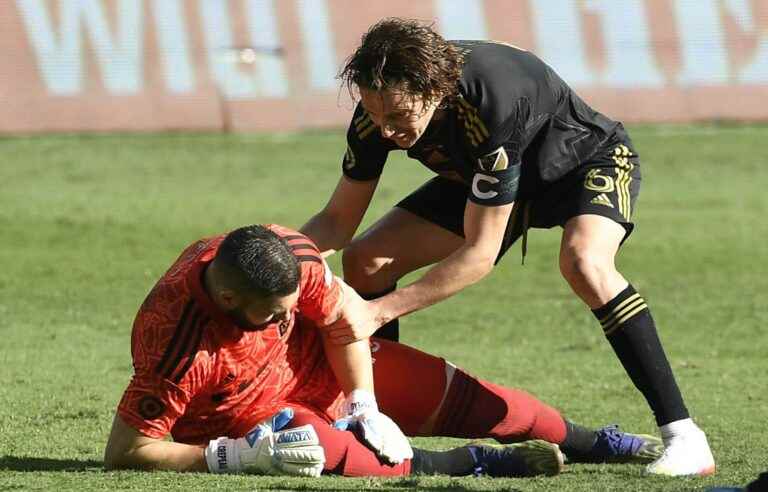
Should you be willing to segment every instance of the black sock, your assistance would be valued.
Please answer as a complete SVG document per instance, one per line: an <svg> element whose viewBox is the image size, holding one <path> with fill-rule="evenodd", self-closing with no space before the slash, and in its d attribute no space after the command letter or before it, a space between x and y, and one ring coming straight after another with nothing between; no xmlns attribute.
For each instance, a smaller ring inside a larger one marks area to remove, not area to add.
<svg viewBox="0 0 768 492"><path fill-rule="evenodd" d="M592 311L603 327L605 335L635 386L641 391L655 415L656 421L659 426L678 420L688 418L689 415L658 336L655 324L644 299L630 285L605 305Z"/></svg>
<svg viewBox="0 0 768 492"><path fill-rule="evenodd" d="M585 455L591 452L598 436L595 431L571 422L565 419L566 429L566 437L559 446L563 452L570 457L573 455Z"/></svg>
<svg viewBox="0 0 768 492"><path fill-rule="evenodd" d="M473 458L467 446L446 451L430 451L413 448L413 458L411 462L411 474L433 475L438 474L442 475L463 476L472 474L475 466Z"/></svg>
<svg viewBox="0 0 768 492"><path fill-rule="evenodd" d="M399 342L399 319L395 319L381 326L373 335L375 337L381 338L396 342ZM363 299L370 300L376 299L385 296L396 289L396 285L395 285L381 292L369 294L359 294Z"/></svg>

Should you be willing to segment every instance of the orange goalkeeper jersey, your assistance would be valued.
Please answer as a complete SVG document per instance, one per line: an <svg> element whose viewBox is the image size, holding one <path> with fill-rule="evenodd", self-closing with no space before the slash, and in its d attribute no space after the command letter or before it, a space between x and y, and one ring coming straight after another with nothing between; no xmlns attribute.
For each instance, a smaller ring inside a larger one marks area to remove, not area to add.
<svg viewBox="0 0 768 492"><path fill-rule="evenodd" d="M246 332L238 329L234 321L216 307L205 292L202 283L204 268L213 259L224 236L202 239L188 247L148 294L135 319L132 335L132 352L134 375L119 404L118 413L125 422L149 437L160 438L171 433L175 441L201 445L219 436L242 436L254 425L287 404L295 402L333 418L342 395L324 355L320 334L316 328L334 320L342 298L341 288L311 241L305 235L277 225L268 225L269 229L286 239L300 263L301 272L299 301L289 320L270 324L261 331Z"/></svg>

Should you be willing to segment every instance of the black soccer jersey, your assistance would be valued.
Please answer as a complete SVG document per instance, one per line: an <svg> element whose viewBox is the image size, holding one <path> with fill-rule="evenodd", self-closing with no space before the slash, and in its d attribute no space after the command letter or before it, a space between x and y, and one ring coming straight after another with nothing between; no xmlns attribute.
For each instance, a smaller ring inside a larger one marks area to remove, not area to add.
<svg viewBox="0 0 768 492"><path fill-rule="evenodd" d="M424 133L407 154L438 174L461 181L471 187L470 200L485 205L502 205L533 194L540 186L557 180L587 160L604 146L624 136L621 124L611 120L592 109L576 95L552 69L533 54L507 44L483 41L451 41L464 51L465 58L457 95L449 100L446 109L438 110ZM343 160L343 173L353 180L370 180L380 176L389 151L400 149L391 141L385 138L359 103L347 133L348 148Z"/></svg>

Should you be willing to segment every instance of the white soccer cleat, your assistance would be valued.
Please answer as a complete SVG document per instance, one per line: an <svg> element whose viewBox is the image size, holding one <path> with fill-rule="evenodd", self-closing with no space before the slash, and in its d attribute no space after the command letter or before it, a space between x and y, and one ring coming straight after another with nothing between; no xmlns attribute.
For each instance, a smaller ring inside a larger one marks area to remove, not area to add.
<svg viewBox="0 0 768 492"><path fill-rule="evenodd" d="M696 427L681 435L676 435L664 439L665 449L661 457L647 466L646 471L652 474L671 476L705 476L714 474L716 466L705 433Z"/></svg>

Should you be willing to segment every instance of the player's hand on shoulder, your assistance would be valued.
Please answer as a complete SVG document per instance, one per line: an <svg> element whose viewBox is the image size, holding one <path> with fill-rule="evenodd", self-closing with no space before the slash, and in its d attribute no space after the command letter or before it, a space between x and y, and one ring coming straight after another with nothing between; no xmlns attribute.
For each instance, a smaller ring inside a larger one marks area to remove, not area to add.
<svg viewBox="0 0 768 492"><path fill-rule="evenodd" d="M393 420L379 411L374 395L367 391L361 390L354 390L347 396L344 406L345 416L335 422L333 426L340 430L356 431L361 438L376 451L380 458L391 464L398 464L413 457L413 451L407 438Z"/></svg>
<svg viewBox="0 0 768 492"><path fill-rule="evenodd" d="M293 475L319 477L325 464L325 454L313 425L307 425L283 430L293 418L293 409L284 408L268 419L258 424L243 437L234 439L222 437L211 441L205 451L205 458L211 473L245 473L279 475Z"/></svg>
<svg viewBox="0 0 768 492"><path fill-rule="evenodd" d="M344 302L341 308L338 319L325 328L327 334L331 341L337 344L348 344L358 340L369 338L382 324L378 319L378 312L376 304L361 298L354 289L346 284L341 283L344 296Z"/></svg>

